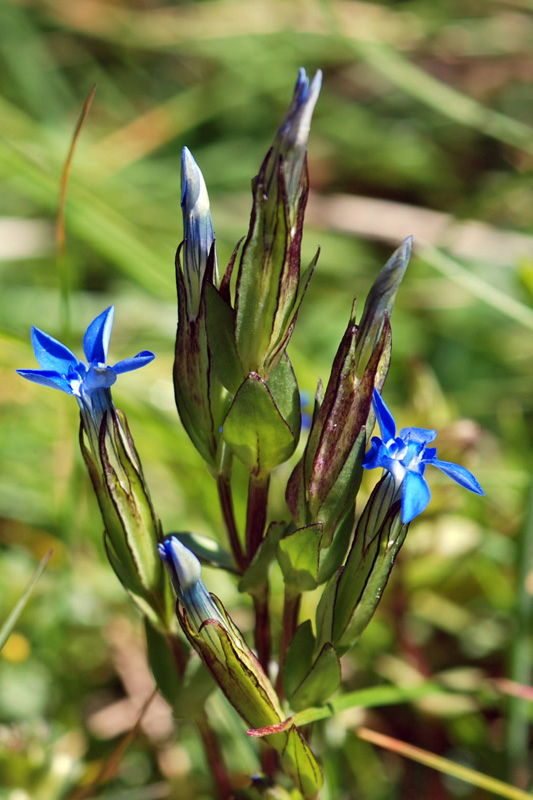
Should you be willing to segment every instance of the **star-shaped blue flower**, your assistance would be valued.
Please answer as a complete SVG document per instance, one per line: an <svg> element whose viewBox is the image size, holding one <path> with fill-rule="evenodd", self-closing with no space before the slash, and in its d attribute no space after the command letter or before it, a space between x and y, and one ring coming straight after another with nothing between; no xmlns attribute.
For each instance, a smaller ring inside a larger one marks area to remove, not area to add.
<svg viewBox="0 0 533 800"><path fill-rule="evenodd" d="M87 329L83 339L83 348L88 363L79 360L69 348L36 327L32 327L32 342L35 355L41 369L18 369L17 373L30 381L57 389L77 397L80 403L90 403L92 396L100 390L109 388L115 383L118 374L134 370L147 364L155 358L154 354L148 351L143 351L131 358L120 361L112 367L106 365L107 356L115 308L111 306L94 319Z"/></svg>
<svg viewBox="0 0 533 800"><path fill-rule="evenodd" d="M402 523L408 523L426 508L430 499L430 490L424 476L426 466L431 465L436 467L462 486L479 495L484 495L483 490L473 475L462 466L436 458L436 448L427 447L437 436L437 431L413 427L404 428L396 436L396 423L377 390L374 389L373 404L382 437L372 437L372 444L363 461L363 467L370 469L380 467L391 473L401 494L402 508Z"/></svg>

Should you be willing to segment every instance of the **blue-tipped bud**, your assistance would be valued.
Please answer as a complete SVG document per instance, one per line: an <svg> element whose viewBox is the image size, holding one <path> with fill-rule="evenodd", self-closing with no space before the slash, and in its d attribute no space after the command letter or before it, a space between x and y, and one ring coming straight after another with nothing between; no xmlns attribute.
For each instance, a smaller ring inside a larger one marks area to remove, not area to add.
<svg viewBox="0 0 533 800"><path fill-rule="evenodd" d="M201 579L201 566L199 561L193 553L178 540L177 536L171 536L157 546L160 554L166 567L179 601L187 613L191 623L197 632L206 620L216 620L227 629L226 621L216 605Z"/></svg>
<svg viewBox="0 0 533 800"><path fill-rule="evenodd" d="M277 132L274 143L274 149L283 159L283 167L290 207L299 195L301 179L307 147L313 113L322 86L322 73L319 69L310 83L304 68L300 68L292 100Z"/></svg>
<svg viewBox="0 0 533 800"><path fill-rule="evenodd" d="M181 204L183 215L183 267L187 296L187 307L189 319L195 319L199 310L201 290L210 254L213 248L213 283L218 284L216 257L213 247L215 240L208 194L203 176L195 160L186 146L182 151L181 174L182 193Z"/></svg>

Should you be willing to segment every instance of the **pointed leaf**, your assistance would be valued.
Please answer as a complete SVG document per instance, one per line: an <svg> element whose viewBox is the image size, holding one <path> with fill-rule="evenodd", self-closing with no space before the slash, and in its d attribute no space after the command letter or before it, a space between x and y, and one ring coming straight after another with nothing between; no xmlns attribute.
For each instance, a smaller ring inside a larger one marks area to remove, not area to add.
<svg viewBox="0 0 533 800"><path fill-rule="evenodd" d="M322 534L322 527L319 523L296 530L279 541L277 555L278 561L282 570L287 591L296 594L315 589L318 584L317 580L318 574L320 546Z"/></svg>
<svg viewBox="0 0 533 800"><path fill-rule="evenodd" d="M232 394L236 393L243 379L243 369L236 348L234 334L234 312L230 305L223 298L214 286L207 284L205 288L206 316L208 342L212 355L213 365L219 379L226 389Z"/></svg>
<svg viewBox="0 0 533 800"><path fill-rule="evenodd" d="M289 731L288 740L282 756L282 767L292 778L304 796L305 800L315 800L323 784L323 775L314 755L296 727L293 726Z"/></svg>
<svg viewBox="0 0 533 800"><path fill-rule="evenodd" d="M267 381L267 385L279 410L281 415L288 425L291 430L297 443L299 438L301 425L301 403L300 394L296 377L291 363L287 355L283 354L278 364L270 374Z"/></svg>
<svg viewBox="0 0 533 800"><path fill-rule="evenodd" d="M323 647L308 673L300 685L289 699L291 705L296 712L312 706L320 706L336 691L340 684L341 678L341 673L339 657L331 643L326 643Z"/></svg>
<svg viewBox="0 0 533 800"><path fill-rule="evenodd" d="M289 701L296 690L303 681L312 666L312 658L315 645L315 638L313 634L311 620L308 619L299 626L287 650L283 666L283 685L285 694Z"/></svg>
<svg viewBox="0 0 533 800"><path fill-rule="evenodd" d="M223 436L235 455L243 462L248 469L256 475L266 475L277 466L287 460L295 449L296 443L293 433L282 416L265 381L256 373L251 373L241 385L231 405L223 425Z"/></svg>

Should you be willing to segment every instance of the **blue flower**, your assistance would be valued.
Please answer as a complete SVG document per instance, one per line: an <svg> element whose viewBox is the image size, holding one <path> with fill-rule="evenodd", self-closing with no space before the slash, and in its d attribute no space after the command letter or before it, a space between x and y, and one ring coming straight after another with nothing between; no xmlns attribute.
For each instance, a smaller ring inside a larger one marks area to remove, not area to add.
<svg viewBox="0 0 533 800"><path fill-rule="evenodd" d="M402 523L408 523L426 508L430 499L430 490L424 476L426 466L431 465L436 467L462 486L479 495L484 495L483 490L473 475L462 466L441 460L436 457L436 448L426 446L436 439L437 431L413 427L404 428L396 436L396 424L389 410L376 389L374 389L373 404L381 434L381 439L376 436L372 438L372 444L363 461L363 467L370 469L381 467L393 475L398 493L401 489L402 513Z"/></svg>
<svg viewBox="0 0 533 800"><path fill-rule="evenodd" d="M83 421L90 440L92 449L97 452L101 424L105 413L109 422L115 411L109 389L115 383L118 374L140 368L154 359L154 354L148 351L142 351L135 356L118 362L112 367L106 365L108 349L113 321L114 307L111 306L94 319L87 329L83 339L83 347L88 363L79 360L70 349L52 337L35 327L32 328L32 342L35 355L41 369L18 369L17 373L30 381L59 390L76 397L80 408Z"/></svg>
<svg viewBox="0 0 533 800"><path fill-rule="evenodd" d="M188 148L184 147L182 153L181 172L183 227L184 242L183 247L183 260L187 299L187 308L190 319L195 319L198 313L202 285L210 254L215 241L208 194L203 176L196 162ZM214 282L218 283L216 256L213 250L214 264Z"/></svg>
<svg viewBox="0 0 533 800"><path fill-rule="evenodd" d="M158 544L159 553L167 569L179 601L185 610L194 629L197 633L207 619L214 620L220 623L224 629L228 628L227 621L213 600L201 578L201 566L199 561L193 553L184 546L174 534Z"/></svg>
<svg viewBox="0 0 533 800"><path fill-rule="evenodd" d="M148 351L143 351L131 358L117 362L113 367L106 366L107 355L115 308L111 306L94 319L87 329L83 339L83 348L88 364L78 359L70 349L36 327L32 327L32 342L35 355L41 369L18 369L17 373L30 381L57 389L81 399L88 398L98 390L107 389L115 383L118 374L134 370L147 364L154 359L154 354Z"/></svg>

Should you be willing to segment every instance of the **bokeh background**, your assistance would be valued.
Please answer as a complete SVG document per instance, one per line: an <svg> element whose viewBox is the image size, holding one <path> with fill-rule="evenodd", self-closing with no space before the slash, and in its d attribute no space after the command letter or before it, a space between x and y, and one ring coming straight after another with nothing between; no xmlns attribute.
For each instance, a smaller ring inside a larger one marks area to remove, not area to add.
<svg viewBox="0 0 533 800"><path fill-rule="evenodd" d="M452 690L451 695L338 715L315 732L328 783L323 798L376 800L456 797L480 800L488 794L362 742L355 732L360 723L525 788L530 785L531 622L533 529L531 466L533 394L533 5L532 0L363 2L344 0L216 0L164 4L157 0L3 0L0 6L0 415L0 620L7 616L46 550L54 554L0 659L0 799L64 800L90 785L135 721L152 688L144 654L141 624L104 558L99 515L77 447L77 405L70 397L20 380L13 369L35 366L28 335L33 323L81 352L81 336L89 321L111 303L117 306L110 362L149 348L158 355L152 366L122 377L113 395L128 417L165 531L190 530L220 538L221 520L211 479L181 428L173 405L171 370L176 318L173 259L181 234L179 166L182 145L191 148L208 183L221 264L248 227L250 185L289 101L299 66L325 72L308 150L312 190L303 258L310 259L319 243L323 252L289 350L302 388L312 396L319 376L326 379L355 294L361 305L380 266L405 236L415 234L416 250L393 314L394 352L385 396L400 424L439 428L439 455L473 470L486 491L486 500L467 495L436 473L430 476L434 499L428 512L413 524L378 613L356 649L344 660L346 689L372 686L413 687L432 676ZM179 722L176 737L169 708L156 700L130 747L114 761L113 777L87 796L110 799L209 798L212 792L195 730ZM256 751L217 692L209 702L234 775L257 769ZM58 259L54 231L62 169L81 107L94 82L98 89L75 153L67 196L65 254ZM251 612L229 578L206 569L206 582L232 606L245 629ZM283 514L282 486L290 467L282 467L272 489L275 513Z"/></svg>

